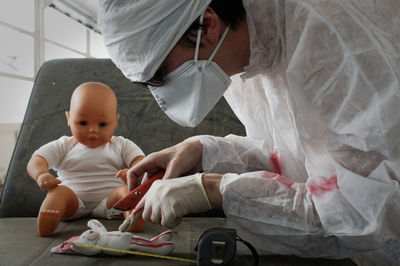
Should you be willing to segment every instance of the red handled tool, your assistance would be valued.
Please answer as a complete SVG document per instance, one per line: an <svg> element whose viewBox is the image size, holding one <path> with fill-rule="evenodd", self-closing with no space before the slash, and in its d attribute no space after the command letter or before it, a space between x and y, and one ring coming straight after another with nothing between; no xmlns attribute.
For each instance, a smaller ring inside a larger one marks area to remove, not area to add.
<svg viewBox="0 0 400 266"><path fill-rule="evenodd" d="M137 187L137 188L133 190L123 198L114 204L112 208L110 208L107 212L107 216L110 218L116 215L119 215L125 211L127 211L133 209L139 202L145 194L149 189L154 181L158 179L162 179L165 173L165 171L161 171L156 174L145 182Z"/></svg>

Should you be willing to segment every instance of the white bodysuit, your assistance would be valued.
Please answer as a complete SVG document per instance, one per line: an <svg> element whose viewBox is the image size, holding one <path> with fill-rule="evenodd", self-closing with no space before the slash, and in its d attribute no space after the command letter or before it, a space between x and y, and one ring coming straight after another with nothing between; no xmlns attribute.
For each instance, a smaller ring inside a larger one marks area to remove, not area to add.
<svg viewBox="0 0 400 266"><path fill-rule="evenodd" d="M75 192L79 199L87 204L98 203L104 200L115 188L124 184L120 178L114 178L119 170L129 168L132 161L136 157L144 154L142 150L135 144L131 141L121 136L113 136L107 144L96 148L89 148L82 144L75 141L73 137L64 136L56 140L46 144L33 153L42 157L47 161L49 168L53 169L57 171L58 177L62 182L61 184L66 186Z"/></svg>

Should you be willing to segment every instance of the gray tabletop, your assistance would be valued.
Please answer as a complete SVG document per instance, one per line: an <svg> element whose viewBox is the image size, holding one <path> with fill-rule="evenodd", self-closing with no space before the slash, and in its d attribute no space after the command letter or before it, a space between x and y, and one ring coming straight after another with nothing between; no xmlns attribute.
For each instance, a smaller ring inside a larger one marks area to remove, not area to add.
<svg viewBox="0 0 400 266"><path fill-rule="evenodd" d="M77 236L87 229L86 224L89 219L82 219L70 222L61 222L61 223L52 237L46 238L39 237L36 228L36 218L2 218L0 221L1 248L0 249L0 265L55 265L59 266L66 265L144 265L197 265L192 263L169 260L133 255L129 255L120 257L105 255L97 255L92 257L80 255L51 254L50 249L73 236ZM173 241L176 246L171 256L191 259L196 260L196 253L194 249L202 232L211 227L225 227L225 219L221 218L185 218L181 224L173 230ZM309 259L290 256L260 256L260 265L274 265L278 266L289 265L355 265L349 260ZM139 235L147 237L153 237L166 230L157 225L146 223L144 229ZM249 255L241 255L236 257L232 265L252 265L252 258L249 251ZM121 222L117 220L100 220L106 227L110 231L116 230Z"/></svg>

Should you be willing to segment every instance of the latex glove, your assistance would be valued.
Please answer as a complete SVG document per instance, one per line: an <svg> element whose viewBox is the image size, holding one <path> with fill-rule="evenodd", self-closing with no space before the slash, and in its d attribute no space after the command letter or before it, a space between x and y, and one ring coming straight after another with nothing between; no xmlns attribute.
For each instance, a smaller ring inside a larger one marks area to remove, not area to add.
<svg viewBox="0 0 400 266"><path fill-rule="evenodd" d="M202 170L202 157L203 147L199 140L191 139L193 140L186 140L178 144L147 156L142 160L131 168L129 170L127 175L128 179L128 187L129 191L133 190L138 184L138 182L145 172L151 175L155 174L161 169L165 169L165 174L163 179L169 179L198 172Z"/></svg>
<svg viewBox="0 0 400 266"><path fill-rule="evenodd" d="M177 226L180 222L182 217L187 214L205 211L211 209L211 206L202 183L202 174L198 173L193 175L178 178L163 180L156 180L131 214L136 216L138 212L143 212L142 216L145 221L150 221L154 223L158 223L163 226L171 228Z"/></svg>

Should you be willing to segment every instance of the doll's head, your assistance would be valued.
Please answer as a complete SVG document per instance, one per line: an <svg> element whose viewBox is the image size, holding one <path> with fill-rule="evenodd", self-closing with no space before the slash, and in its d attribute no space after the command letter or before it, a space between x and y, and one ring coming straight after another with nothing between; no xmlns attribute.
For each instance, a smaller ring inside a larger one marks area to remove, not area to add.
<svg viewBox="0 0 400 266"><path fill-rule="evenodd" d="M79 142L90 148L96 148L105 144L110 140L118 123L119 117L117 113L117 100L115 95L111 88L102 83L96 82L88 82L82 84L76 88L72 95L70 105L70 110L66 112L68 124L75 139Z"/></svg>

